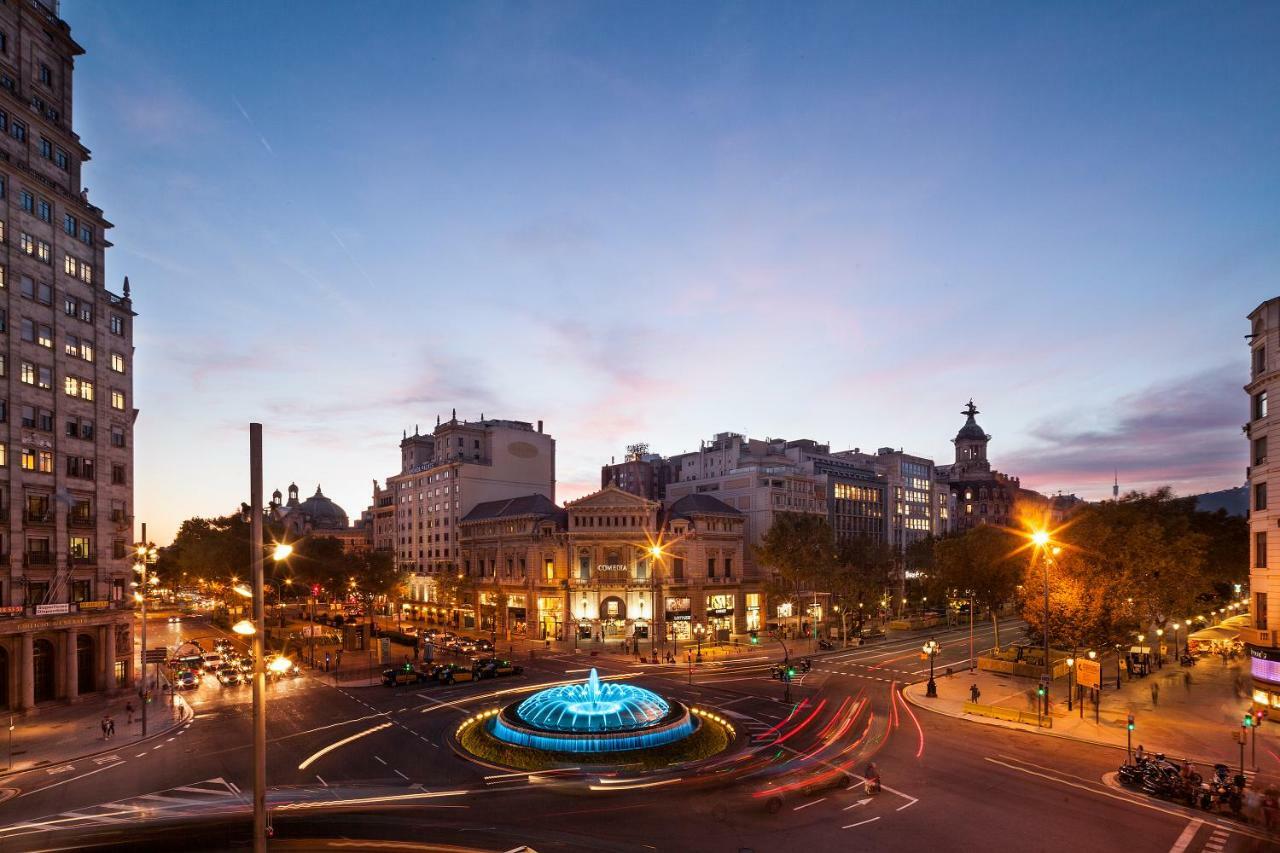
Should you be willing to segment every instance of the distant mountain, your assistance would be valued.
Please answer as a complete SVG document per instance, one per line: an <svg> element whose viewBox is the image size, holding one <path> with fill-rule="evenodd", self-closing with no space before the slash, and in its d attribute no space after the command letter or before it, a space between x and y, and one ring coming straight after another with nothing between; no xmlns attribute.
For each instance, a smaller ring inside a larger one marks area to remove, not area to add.
<svg viewBox="0 0 1280 853"><path fill-rule="evenodd" d="M1192 496L1196 499L1196 509L1200 511L1213 512L1223 508L1229 515L1244 517L1247 513L1249 500L1247 486L1243 486L1235 488Z"/></svg>

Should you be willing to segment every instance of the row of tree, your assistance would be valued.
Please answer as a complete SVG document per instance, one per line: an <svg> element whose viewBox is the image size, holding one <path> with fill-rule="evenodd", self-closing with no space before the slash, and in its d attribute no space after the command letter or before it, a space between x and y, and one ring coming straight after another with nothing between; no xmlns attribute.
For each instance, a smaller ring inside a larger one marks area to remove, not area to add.
<svg viewBox="0 0 1280 853"><path fill-rule="evenodd" d="M292 543L293 551L287 558L278 562L271 558L271 544L285 540L285 531L264 523L262 547L267 555L264 572L267 581L275 586L286 600L309 595L312 586L320 587L329 597L355 596L369 607L381 596L398 601L404 596L407 576L397 570L390 553L369 551L346 551L339 540L321 535L305 537ZM234 576L244 583L249 577L251 553L251 527L239 514L213 518L193 518L183 522L172 544L160 550L155 568L162 587L197 586L202 581L216 589L228 589Z"/></svg>
<svg viewBox="0 0 1280 853"><path fill-rule="evenodd" d="M1167 488L1151 493L1131 493L1119 500L1085 505L1076 511L1043 549L1031 545L1028 532L983 524L962 534L916 543L901 558L884 542L863 537L837 543L824 516L781 513L755 550L757 561L773 569L769 592L774 601L791 601L797 615L814 592L827 596L859 628L863 619L879 610L897 572L909 568L920 574L920 592L939 602L970 600L978 611L990 612L999 646L998 615L1009 606L1019 606L1031 636L1042 639L1045 621L1044 588L1049 589L1048 630L1053 644L1081 648L1131 640L1135 634L1197 616L1232 598L1233 585L1246 581L1248 570L1248 526L1243 518L1195 511L1194 498L1176 499Z"/></svg>

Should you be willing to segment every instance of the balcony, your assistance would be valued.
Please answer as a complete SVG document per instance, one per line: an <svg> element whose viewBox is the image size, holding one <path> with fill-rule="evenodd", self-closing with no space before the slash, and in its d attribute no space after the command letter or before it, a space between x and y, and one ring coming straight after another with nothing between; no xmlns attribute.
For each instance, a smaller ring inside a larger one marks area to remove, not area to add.
<svg viewBox="0 0 1280 853"><path fill-rule="evenodd" d="M68 526L75 527L92 528L96 526L96 520L92 516L73 513L68 515L67 520Z"/></svg>
<svg viewBox="0 0 1280 853"><path fill-rule="evenodd" d="M92 565L96 563L96 556L88 555L90 556L76 556L74 555L70 557L70 562L74 565L84 566L85 565Z"/></svg>
<svg viewBox="0 0 1280 853"><path fill-rule="evenodd" d="M50 552L25 552L23 556L23 561L24 567L32 567L49 566L53 565L53 554Z"/></svg>
<svg viewBox="0 0 1280 853"><path fill-rule="evenodd" d="M29 510L23 513L24 523L29 526L42 526L53 527L55 524L55 518L52 511L33 511Z"/></svg>

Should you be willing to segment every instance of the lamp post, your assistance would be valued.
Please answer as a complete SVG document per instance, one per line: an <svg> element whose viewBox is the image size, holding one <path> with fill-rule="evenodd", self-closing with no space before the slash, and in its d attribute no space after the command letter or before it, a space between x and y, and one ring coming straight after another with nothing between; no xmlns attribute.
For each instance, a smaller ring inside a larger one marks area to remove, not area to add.
<svg viewBox="0 0 1280 853"><path fill-rule="evenodd" d="M934 676L935 672L934 667L934 663L939 647L935 640L931 639L926 642L922 648L922 652L928 656L930 664L930 676L927 686L926 697L931 698L937 698L937 693L936 684Z"/></svg>
<svg viewBox="0 0 1280 853"><path fill-rule="evenodd" d="M1118 643L1115 644L1116 658L1116 663L1117 667L1116 672L1116 687L1118 691L1121 687L1121 653L1122 645Z"/></svg>
<svg viewBox="0 0 1280 853"><path fill-rule="evenodd" d="M704 624L699 622L693 626L693 632L697 645L695 662L702 663L701 648L701 644L706 633L707 629Z"/></svg>
<svg viewBox="0 0 1280 853"><path fill-rule="evenodd" d="M1173 656L1175 659L1179 658L1179 649L1178 632L1181 626L1181 622L1174 622L1171 626L1173 630L1173 639L1174 645Z"/></svg>
<svg viewBox="0 0 1280 853"><path fill-rule="evenodd" d="M651 613L649 631L651 643L651 656L656 657L656 631L657 621L656 616L657 612L656 603L657 576L663 551L661 544L653 544L649 549L652 560L649 574Z"/></svg>
<svg viewBox="0 0 1280 853"><path fill-rule="evenodd" d="M1049 559L1047 548L1051 540L1050 534L1044 530L1037 530L1032 534L1031 539L1035 547L1033 551L1033 560L1036 553L1041 553L1044 583L1044 618L1042 629L1044 644L1044 671L1045 677L1044 704L1047 711L1049 699L1048 689L1052 679L1050 663L1049 624L1049 595L1048 572Z"/></svg>
<svg viewBox="0 0 1280 853"><path fill-rule="evenodd" d="M1068 711L1073 711L1073 691L1072 678L1075 661L1074 656L1069 656L1066 661L1068 668Z"/></svg>
<svg viewBox="0 0 1280 853"><path fill-rule="evenodd" d="M1098 686L1096 690L1092 690L1093 694L1093 702L1095 709L1095 726L1099 721L1099 712L1101 685L1101 677L1100 673L1101 667L1099 663L1099 673ZM1088 654L1090 661L1097 660L1097 652L1089 649ZM1083 706L1080 714L1083 715Z"/></svg>
<svg viewBox="0 0 1280 853"><path fill-rule="evenodd" d="M158 582L158 578L149 574L148 565L156 561L158 553L155 545L146 541L146 522L141 525L141 541L135 544L135 553L136 561L132 569L139 574L139 580L134 583L138 590L134 592L135 601L140 605L141 619L140 639L142 650L140 657L141 681L141 732L144 737L147 732L147 713L149 701L147 686L146 654L147 646L147 598L151 586Z"/></svg>
<svg viewBox="0 0 1280 853"><path fill-rule="evenodd" d="M1157 628L1156 633L1156 648L1157 666L1162 668L1163 664L1163 639L1164 630L1161 628Z"/></svg>

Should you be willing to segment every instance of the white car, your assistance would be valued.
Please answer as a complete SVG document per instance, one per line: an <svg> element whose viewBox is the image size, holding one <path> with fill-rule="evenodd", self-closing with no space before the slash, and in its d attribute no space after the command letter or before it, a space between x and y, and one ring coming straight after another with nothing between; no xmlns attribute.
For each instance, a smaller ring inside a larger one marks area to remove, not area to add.
<svg viewBox="0 0 1280 853"><path fill-rule="evenodd" d="M207 653L202 656L203 662L203 669L208 672L215 672L223 665L223 655L216 653Z"/></svg>

